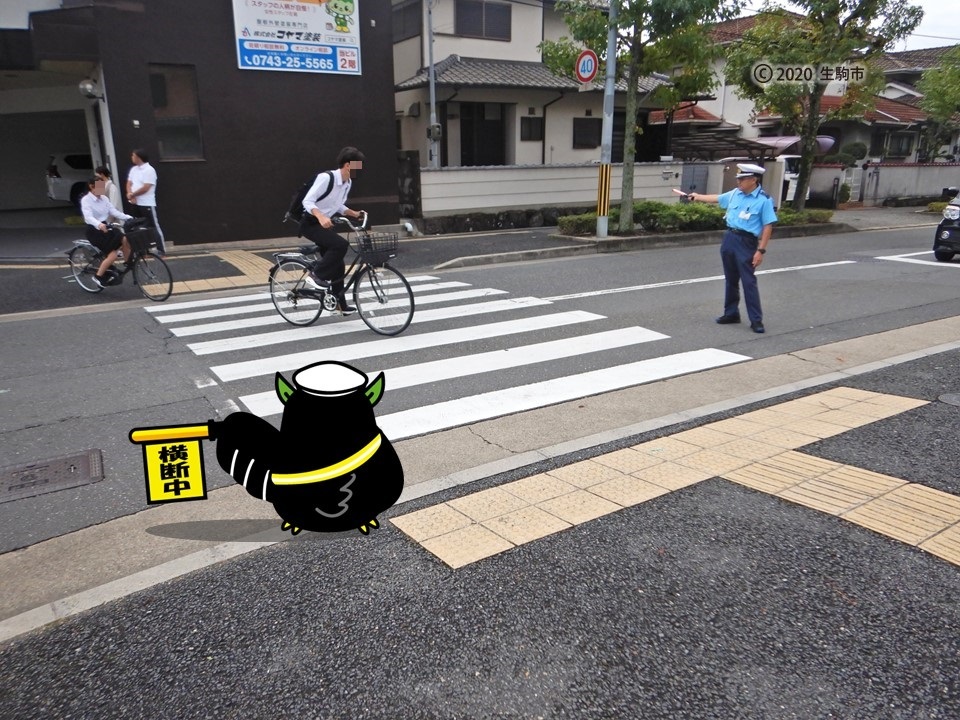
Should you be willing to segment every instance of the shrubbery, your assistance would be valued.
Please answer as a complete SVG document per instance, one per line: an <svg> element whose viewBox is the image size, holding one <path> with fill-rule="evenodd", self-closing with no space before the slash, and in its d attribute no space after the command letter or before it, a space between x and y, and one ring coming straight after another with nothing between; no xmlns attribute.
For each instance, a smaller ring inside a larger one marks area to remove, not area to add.
<svg viewBox="0 0 960 720"><path fill-rule="evenodd" d="M634 204L635 234L687 232L725 229L725 211L713 204L697 203L667 203L656 201L641 201ZM580 215L561 216L558 220L558 231L567 235L594 235L596 231L596 213L585 213ZM779 226L830 222L833 211L812 209L798 212L788 208L778 210ZM616 229L619 223L618 208L611 208L608 225L611 234L617 234Z"/></svg>
<svg viewBox="0 0 960 720"><path fill-rule="evenodd" d="M942 214L943 211L949 203L944 201L939 201L937 202L932 202L927 204L927 211L935 213Z"/></svg>

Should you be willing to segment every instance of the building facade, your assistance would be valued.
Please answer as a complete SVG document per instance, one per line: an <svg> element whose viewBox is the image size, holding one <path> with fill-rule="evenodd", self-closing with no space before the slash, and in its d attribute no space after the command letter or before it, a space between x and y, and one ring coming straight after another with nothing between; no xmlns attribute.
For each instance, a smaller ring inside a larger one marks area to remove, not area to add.
<svg viewBox="0 0 960 720"><path fill-rule="evenodd" d="M279 0L261 4L268 19L241 28L236 13L249 3L239 0L62 0L53 10L45 0L30 0L29 28L9 28L0 35L0 59L4 78L0 83L0 105L4 120L3 148L29 147L34 154L4 163L0 188L15 184L17 176L42 172L49 152L74 152L84 139L95 162L108 165L122 184L130 168L130 150L144 147L158 173L157 203L166 238L176 244L227 241L290 235L292 227L280 223L293 192L311 175L334 166L339 147L352 144L363 150L368 158L351 195L351 206L369 210L375 224L393 224L399 219L390 6L374 0L355 0L352 15L341 22L325 15L320 0ZM272 67L279 46L310 51L310 40L331 43L337 58L350 57L356 63L345 72L329 71L335 66L291 54L295 66ZM264 48L259 69L241 69L238 46ZM343 55L334 43L345 39L341 25L359 39L353 55ZM6 204L0 196L0 209L30 206L34 198L19 197ZM304 33L304 13L313 13L321 32ZM84 80L86 98L77 87ZM47 203L40 197L34 207Z"/></svg>

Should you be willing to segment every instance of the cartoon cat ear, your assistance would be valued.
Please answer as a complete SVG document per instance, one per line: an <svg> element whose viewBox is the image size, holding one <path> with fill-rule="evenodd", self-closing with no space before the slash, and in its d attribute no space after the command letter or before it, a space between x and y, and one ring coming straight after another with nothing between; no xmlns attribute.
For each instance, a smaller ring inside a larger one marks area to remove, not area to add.
<svg viewBox="0 0 960 720"><path fill-rule="evenodd" d="M278 371L275 376L275 390L281 402L285 404L288 399L294 394L295 390Z"/></svg>
<svg viewBox="0 0 960 720"><path fill-rule="evenodd" d="M379 401L382 396L384 387L384 373L381 371L365 390L364 392L370 402L371 406L375 406Z"/></svg>

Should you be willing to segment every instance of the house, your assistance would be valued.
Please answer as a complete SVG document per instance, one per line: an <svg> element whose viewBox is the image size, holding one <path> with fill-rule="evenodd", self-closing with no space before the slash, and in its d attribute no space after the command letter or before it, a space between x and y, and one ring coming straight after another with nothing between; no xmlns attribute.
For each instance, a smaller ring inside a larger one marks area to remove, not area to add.
<svg viewBox="0 0 960 720"><path fill-rule="evenodd" d="M854 120L828 120L820 127L820 153L836 152L849 143L861 142L868 146L868 157L877 162L918 162L920 149L920 136L929 118L917 103L921 95L915 86L924 70L935 67L949 47L883 54L875 60L885 74L887 81L884 91L876 97L875 109ZM779 116L753 106L752 101L738 97L735 86L725 83L724 69L725 61L721 60L714 65L714 74L719 84L716 99L699 102L702 117L716 118L716 127L704 126L707 132L700 134L696 141L671 148L676 155L694 156L695 150L722 144L717 141L717 136L729 136L729 126L739 126L739 138L771 146L774 154L798 152L798 137L787 132ZM711 35L716 42L726 45L737 41L758 22L759 14L718 23L712 28ZM840 107L846 88L845 82L832 81L828 85L820 105L824 114ZM765 157L762 148L756 147L756 157ZM735 150L735 143L730 143L726 149Z"/></svg>
<svg viewBox="0 0 960 720"><path fill-rule="evenodd" d="M294 192L310 175L333 166L338 150L346 144L362 148L368 160L351 196L351 205L369 210L374 224L397 223L398 203L390 6L367 0L353 4L349 22L339 23L316 1L253 3L242 0L122 0L21 0L16 18L5 2L0 19L8 27L0 33L0 150L3 159L0 186L0 210L46 206L44 172L51 153L89 151L95 163L108 164L121 183L129 170L131 149L145 147L159 176L157 188L159 216L167 239L176 244L290 236L292 227L280 222Z"/></svg>
<svg viewBox="0 0 960 720"><path fill-rule="evenodd" d="M553 0L506 2L499 0L453 0L443 3L431 3L427 0L393 0L394 68L397 134L401 149L418 155L420 167L431 166L428 132L431 117L430 94L431 25L436 120L440 127L438 167L545 165L589 163L599 160L603 109L603 77L599 77L586 88L572 78L555 76L543 63L539 45L544 40L557 40L570 34ZM625 116L625 87L620 84L615 101L612 148L613 162L621 162ZM657 160L663 153L662 137L640 136L636 158ZM649 94L663 81L645 77L640 83L641 107L648 107ZM639 121L645 125L646 111L642 113Z"/></svg>

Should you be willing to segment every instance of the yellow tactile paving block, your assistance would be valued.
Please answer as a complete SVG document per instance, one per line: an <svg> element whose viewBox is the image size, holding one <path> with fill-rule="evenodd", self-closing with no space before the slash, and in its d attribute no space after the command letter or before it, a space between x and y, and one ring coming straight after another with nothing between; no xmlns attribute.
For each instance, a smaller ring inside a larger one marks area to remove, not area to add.
<svg viewBox="0 0 960 720"><path fill-rule="evenodd" d="M629 474L641 469L654 465L662 461L664 456L657 456L653 453L640 451L633 448L626 448L595 458L597 463L610 467L624 474ZM696 447L691 445L690 452L696 451Z"/></svg>
<svg viewBox="0 0 960 720"><path fill-rule="evenodd" d="M574 463L551 470L547 474L582 489L619 476L623 474L616 469L597 462L591 459Z"/></svg>
<svg viewBox="0 0 960 720"><path fill-rule="evenodd" d="M679 458L674 462L686 467L701 471L708 472L713 476L719 476L744 466L751 464L751 460L731 455L714 450L702 450L696 453Z"/></svg>
<svg viewBox="0 0 960 720"><path fill-rule="evenodd" d="M654 440L465 496L391 520L394 524L453 569L716 476L786 500L835 515L916 546L960 566L960 498L900 479L797 452L796 448L926 404L924 401L849 388L837 388Z"/></svg>
<svg viewBox="0 0 960 720"><path fill-rule="evenodd" d="M717 446L736 440L738 436L733 435L716 430L708 425L681 432L670 436L674 439L686 443L691 444L703 449L714 448Z"/></svg>
<svg viewBox="0 0 960 720"><path fill-rule="evenodd" d="M547 500L572 492L579 488L545 473L532 476L502 485L501 489L519 498L525 502L532 505Z"/></svg>
<svg viewBox="0 0 960 720"><path fill-rule="evenodd" d="M475 521L481 522L520 509L530 504L513 494L509 493L499 487L495 487L447 502L451 507Z"/></svg>
<svg viewBox="0 0 960 720"><path fill-rule="evenodd" d="M621 509L620 505L585 490L578 490L572 493L539 503L538 507L555 516L573 525L580 524L603 516Z"/></svg>
<svg viewBox="0 0 960 720"><path fill-rule="evenodd" d="M670 462L664 462L633 473L633 476L672 491L698 483L713 477L711 473Z"/></svg>
<svg viewBox="0 0 960 720"><path fill-rule="evenodd" d="M843 515L844 519L913 545L919 545L933 536L960 522L960 498L922 485L908 484Z"/></svg>
<svg viewBox="0 0 960 720"><path fill-rule="evenodd" d="M473 524L442 536L428 539L422 543L425 548L451 567L455 569L502 552L516 546L482 525Z"/></svg>
<svg viewBox="0 0 960 720"><path fill-rule="evenodd" d="M665 437L632 446L632 450L650 457L658 461L670 461L702 451L703 447L690 442L686 442L675 437ZM602 461L602 457L596 458L598 462Z"/></svg>
<svg viewBox="0 0 960 720"><path fill-rule="evenodd" d="M482 523L485 527L515 545L521 545L561 531L572 526L568 523L538 507L530 506Z"/></svg>
<svg viewBox="0 0 960 720"><path fill-rule="evenodd" d="M222 251L214 253L224 261L232 265L245 275L252 278L257 278L262 282L266 283L269 272L273 265L273 262L260 257L253 253L241 250L234 250L230 251Z"/></svg>
<svg viewBox="0 0 960 720"><path fill-rule="evenodd" d="M614 479L591 487L589 491L623 507L631 507L669 492L666 488L647 482L639 478L627 475L620 478Z"/></svg>
<svg viewBox="0 0 960 720"><path fill-rule="evenodd" d="M960 524L956 524L937 534L919 545L920 548L945 560L953 564L960 566Z"/></svg>
<svg viewBox="0 0 960 720"><path fill-rule="evenodd" d="M427 539L443 535L456 530L464 528L472 524L471 518L458 512L445 503L394 518L390 521L417 542L421 542Z"/></svg>

